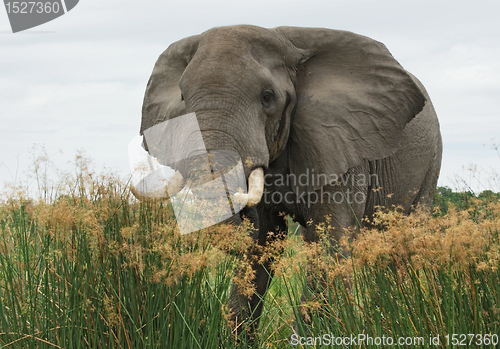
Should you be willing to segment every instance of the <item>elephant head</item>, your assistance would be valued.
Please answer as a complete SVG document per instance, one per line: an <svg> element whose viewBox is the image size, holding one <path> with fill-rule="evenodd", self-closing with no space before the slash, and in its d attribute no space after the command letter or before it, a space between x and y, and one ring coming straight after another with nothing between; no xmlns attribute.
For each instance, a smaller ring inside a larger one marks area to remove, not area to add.
<svg viewBox="0 0 500 349"><path fill-rule="evenodd" d="M290 173L299 176L309 172L343 175L348 169L368 160L381 159L390 156L398 150L403 129L424 107L425 97L409 75L392 56L383 44L363 36L344 31L325 29L286 27L267 29L247 25L215 28L198 35L186 38L172 44L159 56L146 89L142 112L141 134L156 124L189 113L195 113L207 151L235 152L243 160L245 176L248 180L250 204L260 201L262 175L274 161L287 150L287 165ZM309 182L293 187L296 194L320 188L326 182ZM189 166L179 165L178 170L185 179L191 176ZM176 151L174 145L171 150L165 149L167 153Z"/></svg>

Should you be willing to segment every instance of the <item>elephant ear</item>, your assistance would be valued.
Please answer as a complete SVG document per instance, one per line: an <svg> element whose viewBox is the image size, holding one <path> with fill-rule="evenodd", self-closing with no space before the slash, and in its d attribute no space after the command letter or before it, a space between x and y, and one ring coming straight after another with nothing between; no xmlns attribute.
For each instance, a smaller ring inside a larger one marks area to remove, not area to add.
<svg viewBox="0 0 500 349"><path fill-rule="evenodd" d="M363 160L373 160L387 157L395 153L399 148L403 129L424 107L425 97L408 74L392 56L384 45L369 38L349 32L328 29L280 27L275 29L286 37L293 45L303 53L304 58L297 68L296 89L298 104L293 118L289 143L291 155L289 161L291 173L300 178L308 177L307 183L297 181L301 184L293 189L297 194L318 189L337 177L346 173L348 169L362 164Z"/></svg>
<svg viewBox="0 0 500 349"><path fill-rule="evenodd" d="M198 34L178 41L172 44L159 56L147 85L142 108L142 117L140 133L142 135L145 130L163 121L185 114L185 106L182 100L181 91L179 87L179 81L185 69L196 52L198 45Z"/></svg>

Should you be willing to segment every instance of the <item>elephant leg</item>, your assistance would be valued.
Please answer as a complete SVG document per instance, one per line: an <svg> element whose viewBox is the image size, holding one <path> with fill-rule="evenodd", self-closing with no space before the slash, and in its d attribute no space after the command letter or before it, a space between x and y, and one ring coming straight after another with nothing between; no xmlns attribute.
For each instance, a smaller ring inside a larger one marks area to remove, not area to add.
<svg viewBox="0 0 500 349"><path fill-rule="evenodd" d="M309 208L303 206L306 221L313 223L307 225L304 235L304 242L309 243L320 242L321 234L326 232L329 244L322 244L323 249L315 259L327 258L331 261L349 258L350 252L347 248L340 250L339 245L341 239L347 235L351 239L362 225L368 198L368 193L372 184L370 180L369 163L365 162L361 165L350 169L336 185L329 185L317 192L321 194L319 202ZM307 282L301 297L302 309L301 313L302 323L308 325L312 316L307 306L308 302L322 303L329 297L325 292L329 292L329 287L326 275L308 266L307 271ZM351 290L351 280L344 280L344 284L347 290ZM300 327L295 325L295 331Z"/></svg>
<svg viewBox="0 0 500 349"><path fill-rule="evenodd" d="M328 185L316 192L319 199L317 203L311 204L306 202L302 204L300 208L305 221L313 223L306 225L306 231L304 235L304 241L309 242L317 242L319 239L318 230L322 224L333 228L328 231L330 240L333 245L337 244L343 236L348 233L345 229L355 230L362 226L363 219L369 198L369 192L376 179L370 175L370 163L366 161L361 165L351 168L346 174L342 176L337 185Z"/></svg>
<svg viewBox="0 0 500 349"><path fill-rule="evenodd" d="M251 336L256 332L263 307L265 294L273 277L273 272L271 266L273 261L269 258L262 258L265 246L274 240L286 237L287 227L285 217L275 214L270 214L268 209L260 208L258 212L259 229L253 238L258 237L257 242L257 246L248 253L247 257L250 262L254 277L250 284L254 290L253 294L249 298L245 293L241 285L234 283L231 288L230 302L231 318L236 328L236 332L239 333L246 328ZM255 227L255 219L251 220Z"/></svg>
<svg viewBox="0 0 500 349"><path fill-rule="evenodd" d="M245 295L240 285L233 283L231 287L230 304L231 314L231 318L237 335L246 329L249 334L252 338L258 327L259 319L262 312L264 296L272 277L272 273L270 270L270 263L268 262L261 264L256 262L251 265L255 276L252 285L254 288L254 292L250 298Z"/></svg>

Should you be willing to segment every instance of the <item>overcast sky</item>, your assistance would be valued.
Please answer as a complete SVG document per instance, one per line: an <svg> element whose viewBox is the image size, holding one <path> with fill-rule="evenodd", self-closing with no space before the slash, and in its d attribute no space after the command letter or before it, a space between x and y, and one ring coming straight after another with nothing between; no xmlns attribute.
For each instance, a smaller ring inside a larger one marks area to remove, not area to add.
<svg viewBox="0 0 500 349"><path fill-rule="evenodd" d="M324 0L234 1L80 0L79 4L65 15L50 22L24 32L12 34L6 12L0 7L0 182L24 180L30 163L30 149L34 144L43 145L57 166L64 167L82 149L93 159L99 171L103 166L126 173L128 169L127 145L138 134L144 90L157 57L171 43L187 36L200 33L212 27L236 24L251 24L270 28L283 25L319 27L347 30L368 36L384 43L400 63L422 81L428 90L440 120L444 144L443 163L439 184L455 188L457 176L463 178L476 190L490 188L499 191L500 187L492 182L491 170L500 173L500 157L491 145L500 143L500 0L453 1L353 0L348 1ZM476 167L475 179L467 168Z"/></svg>

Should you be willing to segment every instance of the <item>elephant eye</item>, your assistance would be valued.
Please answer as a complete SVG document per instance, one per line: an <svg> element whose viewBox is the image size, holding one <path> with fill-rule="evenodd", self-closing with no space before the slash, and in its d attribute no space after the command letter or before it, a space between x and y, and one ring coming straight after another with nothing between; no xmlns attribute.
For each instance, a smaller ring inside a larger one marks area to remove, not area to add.
<svg viewBox="0 0 500 349"><path fill-rule="evenodd" d="M181 96L181 102L184 101L184 97L182 93Z"/></svg>
<svg viewBox="0 0 500 349"><path fill-rule="evenodd" d="M261 93L261 104L266 108L270 106L274 99L275 98L274 93L275 92L268 90L266 90Z"/></svg>

